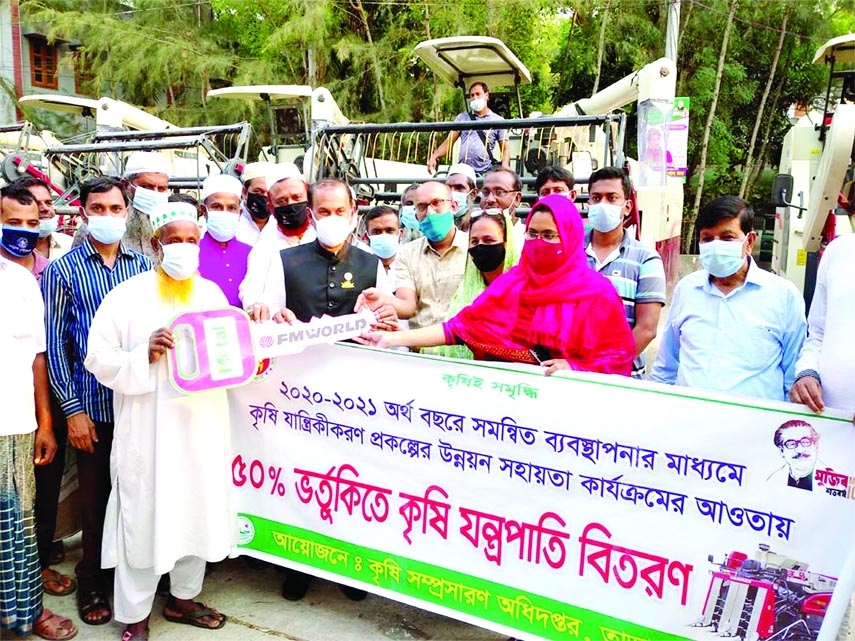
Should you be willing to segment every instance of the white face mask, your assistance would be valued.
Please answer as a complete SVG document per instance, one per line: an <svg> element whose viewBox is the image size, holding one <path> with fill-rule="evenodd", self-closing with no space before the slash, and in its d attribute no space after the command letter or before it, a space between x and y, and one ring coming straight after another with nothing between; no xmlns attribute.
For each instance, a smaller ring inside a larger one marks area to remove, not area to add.
<svg viewBox="0 0 855 641"><path fill-rule="evenodd" d="M240 220L240 214L221 210L207 210L206 228L207 232L214 240L221 242L226 242L234 238L236 234Z"/></svg>
<svg viewBox="0 0 855 641"><path fill-rule="evenodd" d="M483 110L487 106L487 102L486 98L480 97L482 98L475 98L470 101L470 107L473 112L479 112Z"/></svg>
<svg viewBox="0 0 855 641"><path fill-rule="evenodd" d="M160 265L166 274L176 280L185 280L191 277L198 271L199 265L199 255L200 249L198 245L191 243L174 243L165 245L161 244L161 248L163 253L163 257Z"/></svg>
<svg viewBox="0 0 855 641"><path fill-rule="evenodd" d="M39 234L40 238L45 238L56 232L58 228L58 216L54 216L48 219L40 219L39 224Z"/></svg>
<svg viewBox="0 0 855 641"><path fill-rule="evenodd" d="M355 227L355 217L351 216L347 217L332 215L327 216L319 220L315 218L313 213L312 217L314 221L318 240L324 247L336 247L344 243Z"/></svg>
<svg viewBox="0 0 855 641"><path fill-rule="evenodd" d="M611 231L618 227L623 222L623 206L600 202L589 206L588 219L595 230L604 233Z"/></svg>
<svg viewBox="0 0 855 641"><path fill-rule="evenodd" d="M125 234L126 230L127 222L126 218L106 215L88 216L87 226L89 234L98 242L106 245L110 245L119 242Z"/></svg>
<svg viewBox="0 0 855 641"><path fill-rule="evenodd" d="M452 198L458 205L457 209L454 213L455 218L461 218L465 215L469 208L469 194L467 193L451 191Z"/></svg>
<svg viewBox="0 0 855 641"><path fill-rule="evenodd" d="M150 214L154 210L157 205L164 204L168 202L169 193L165 192L159 192L141 187L135 187L133 202L133 207L138 210Z"/></svg>

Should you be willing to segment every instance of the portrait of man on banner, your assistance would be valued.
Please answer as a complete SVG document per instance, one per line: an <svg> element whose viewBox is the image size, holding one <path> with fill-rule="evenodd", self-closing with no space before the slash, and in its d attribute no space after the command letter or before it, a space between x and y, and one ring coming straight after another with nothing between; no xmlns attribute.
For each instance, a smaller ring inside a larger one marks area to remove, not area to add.
<svg viewBox="0 0 855 641"><path fill-rule="evenodd" d="M784 461L783 465L768 477L767 481L778 479L782 481L785 474L788 486L810 491L814 490L814 475L818 462L818 448L820 437L810 423L802 420L794 419L781 424L774 432L773 441L775 446L779 451Z"/></svg>

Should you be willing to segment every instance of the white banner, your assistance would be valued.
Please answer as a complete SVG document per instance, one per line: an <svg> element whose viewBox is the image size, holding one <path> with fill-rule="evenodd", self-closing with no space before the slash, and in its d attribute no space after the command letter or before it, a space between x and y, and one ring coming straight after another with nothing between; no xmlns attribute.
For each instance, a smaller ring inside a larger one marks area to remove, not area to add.
<svg viewBox="0 0 855 641"><path fill-rule="evenodd" d="M546 378L538 368L441 359L338 345L308 348L303 354L264 361L254 383L231 391L234 458L232 473L237 490L242 552L526 639L647 640L712 638L713 634L755 639L815 639L852 543L855 519L855 428L841 415L814 416L793 405L709 394L593 374L572 373Z"/></svg>

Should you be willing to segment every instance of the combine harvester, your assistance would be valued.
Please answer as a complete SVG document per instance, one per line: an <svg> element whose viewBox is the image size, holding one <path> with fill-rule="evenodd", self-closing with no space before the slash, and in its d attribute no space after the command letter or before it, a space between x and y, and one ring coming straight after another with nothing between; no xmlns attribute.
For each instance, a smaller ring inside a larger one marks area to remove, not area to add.
<svg viewBox="0 0 855 641"><path fill-rule="evenodd" d="M155 150L163 152L171 162L174 173L169 186L174 189L198 190L203 179L213 173L238 173L238 166L245 161L250 135L249 123L220 126L181 128L132 105L107 97L96 100L71 96L50 94L25 96L19 99L21 105L73 114L94 120L94 128L71 141L61 142L46 133L39 144L10 152L3 160L3 169L14 167L14 171L4 171L4 178L8 181L26 172L48 180L53 190L58 194L56 200L57 211L62 214L76 214L78 186L81 182L98 175L122 176L126 156L136 150ZM218 141L226 136L234 137L232 155L220 151Z"/></svg>
<svg viewBox="0 0 855 641"><path fill-rule="evenodd" d="M779 170L772 187L772 201L776 208L772 265L773 271L793 281L804 293L807 304L811 302L816 283L818 265L823 247L837 235L854 231L846 216L855 212L855 178L853 174L853 145L855 138L855 33L829 40L817 50L813 62L829 64L830 71L827 89L821 110L813 109L799 117L784 139ZM834 87L839 88L839 94L832 96Z"/></svg>
<svg viewBox="0 0 855 641"><path fill-rule="evenodd" d="M508 129L512 168L521 176L526 187L531 185L538 170L547 165L562 166L572 171L583 192L576 202L586 203L585 187L592 171L603 166L628 166L637 188L635 225L637 236L661 252L670 284L675 282L678 272L683 193L681 180L666 175L665 167L647 167L625 157L626 114L618 109L637 101L639 113L646 114L639 127L641 138L649 123L670 123L675 94L676 68L672 60L663 57L590 97L567 105L552 116L506 118L502 126ZM303 170L310 180L333 176L345 179L358 188L362 204L396 203L407 184L431 180L426 167L427 157L451 131L495 129L497 121L461 122L317 125ZM504 105L507 113L512 103L521 116L520 86L530 81L530 72L499 39L484 37L453 37L421 42L414 51L438 77L460 88L465 93L472 82L485 81L491 90L491 104ZM445 167L456 161L459 152L456 146L446 158ZM511 93L501 94L491 89L502 86L513 88ZM524 203L531 204L536 196L529 191L524 194ZM519 210L516 215L523 217L527 210Z"/></svg>

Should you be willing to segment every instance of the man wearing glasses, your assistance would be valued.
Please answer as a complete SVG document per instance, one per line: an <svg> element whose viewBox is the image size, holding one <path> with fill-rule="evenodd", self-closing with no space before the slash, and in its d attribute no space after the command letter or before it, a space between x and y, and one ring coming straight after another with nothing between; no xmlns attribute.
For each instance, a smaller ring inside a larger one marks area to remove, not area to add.
<svg viewBox="0 0 855 641"><path fill-rule="evenodd" d="M819 435L809 423L801 420L791 420L782 424L776 429L773 439L775 445L779 450L784 461L784 465L770 475L766 481L782 476L784 471L788 469L787 480L787 486L810 491L813 489L814 473L817 463Z"/></svg>
<svg viewBox="0 0 855 641"><path fill-rule="evenodd" d="M457 206L448 187L440 182L431 181L423 184L411 194L416 218L423 236L406 244L398 251L394 269L396 288L395 297L384 297L382 293L373 288L365 291L356 306L357 312L364 303L375 309L375 302L381 299L394 305L399 319L409 319L410 330L425 327L441 322L445 317L452 298L463 276L468 248L468 235L454 226L454 216Z"/></svg>
<svg viewBox="0 0 855 641"><path fill-rule="evenodd" d="M480 192L480 207L484 210L491 210L498 209L508 214L514 224L510 232L514 237L518 247L522 247L524 242L524 227L523 220L516 217L515 212L521 202L522 194L522 182L519 176L511 169L501 167L492 170L485 175L483 186Z"/></svg>
<svg viewBox="0 0 855 641"><path fill-rule="evenodd" d="M459 162L471 166L479 175L489 171L491 167L499 165L509 167L509 147L507 143L507 130L501 129L471 131L452 131L434 152L429 157L427 164L428 171L433 175L436 171L438 159L446 155L459 137L460 139ZM455 122L490 120L503 120L503 118L489 109L489 90L484 82L475 82L469 88L469 110L455 117ZM500 149L500 161L496 159L494 153L497 147Z"/></svg>

